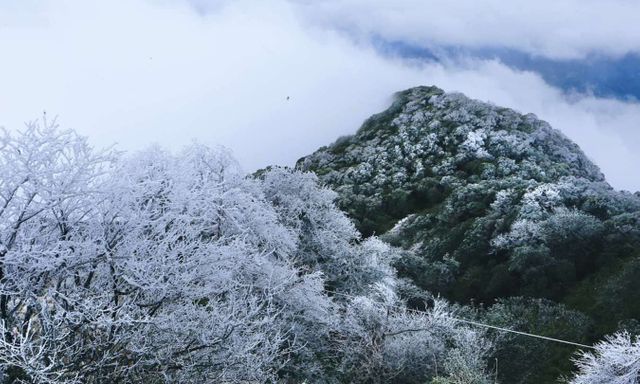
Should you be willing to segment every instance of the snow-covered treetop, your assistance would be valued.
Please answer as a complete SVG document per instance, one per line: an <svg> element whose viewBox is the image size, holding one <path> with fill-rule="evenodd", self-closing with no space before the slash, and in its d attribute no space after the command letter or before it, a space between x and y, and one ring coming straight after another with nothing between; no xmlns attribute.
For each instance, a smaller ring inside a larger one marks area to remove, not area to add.
<svg viewBox="0 0 640 384"><path fill-rule="evenodd" d="M109 382L178 383L371 382L373 378L387 382L401 373L415 382L425 382L436 376L454 376L459 369L483 379L487 375L486 358L491 345L483 333L451 321L452 308L441 300L433 310L419 314L407 311L396 289L400 284L390 264L400 252L374 237L363 240L353 224L335 204L336 193L319 185L316 175L285 168L272 168L255 177L245 175L228 150L193 144L176 155L156 147L129 155L91 149L84 138L43 119L16 134L0 131L0 381L61 384ZM433 345L407 339L405 332L424 323L423 339L433 341ZM414 359L422 363L410 372Z"/></svg>

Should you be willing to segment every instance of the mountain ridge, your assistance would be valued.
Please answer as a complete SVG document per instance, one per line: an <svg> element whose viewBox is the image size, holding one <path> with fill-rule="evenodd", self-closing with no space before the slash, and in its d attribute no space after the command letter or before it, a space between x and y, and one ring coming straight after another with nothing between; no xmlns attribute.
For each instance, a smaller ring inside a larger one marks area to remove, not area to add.
<svg viewBox="0 0 640 384"><path fill-rule="evenodd" d="M436 87L416 87L397 93L390 108L367 119L354 135L343 137L296 162L299 170L316 172L321 182L338 192L338 203L365 236L374 235L404 250L404 255L395 264L398 274L423 289L462 304L480 305L491 319L510 327L509 321L527 315L519 330L589 342L618 329L640 333L640 306L632 305L640 288L640 196L611 188L600 170L579 147L563 134L535 116L471 99L459 93L447 93ZM532 347L520 363L504 368L503 382L523 383L546 382L568 372L570 367L556 362L568 360L572 350Z"/></svg>

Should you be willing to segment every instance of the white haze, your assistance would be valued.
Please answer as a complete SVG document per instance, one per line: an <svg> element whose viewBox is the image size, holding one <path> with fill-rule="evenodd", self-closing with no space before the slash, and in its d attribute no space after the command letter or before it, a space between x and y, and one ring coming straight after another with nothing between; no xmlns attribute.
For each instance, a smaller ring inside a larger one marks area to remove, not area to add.
<svg viewBox="0 0 640 384"><path fill-rule="evenodd" d="M309 20L325 26L338 27L359 34L371 34L389 39L408 42L426 47L442 45L461 46L472 48L505 47L553 58L579 58L594 54L618 56L631 52L640 52L640 2L633 0L508 0L459 0L451 1L429 0L310 0L291 0Z"/></svg>
<svg viewBox="0 0 640 384"><path fill-rule="evenodd" d="M219 143L231 147L248 172L270 164L288 164L345 134L353 133L366 117L387 107L393 92L417 85L436 85L448 91L460 91L479 99L537 114L577 142L602 169L614 187L640 190L640 180L633 170L640 168L640 155L634 150L640 142L640 133L636 128L640 115L639 104L598 98L587 95L565 95L532 73L518 72L494 61L470 61L462 67L446 64L420 64L382 57L366 44L339 31L340 24L328 25L320 21L324 11L319 6L317 18L309 18L310 6L297 3L248 1L189 4L181 1L152 2L141 0L98 2L48 0L0 5L0 125L12 129L21 127L25 120L37 118L46 110L47 116L58 115L60 124L88 136L94 144L103 146L116 142L121 149L139 149L153 142L175 149L194 139L207 144ZM421 39L421 30L413 38Z"/></svg>

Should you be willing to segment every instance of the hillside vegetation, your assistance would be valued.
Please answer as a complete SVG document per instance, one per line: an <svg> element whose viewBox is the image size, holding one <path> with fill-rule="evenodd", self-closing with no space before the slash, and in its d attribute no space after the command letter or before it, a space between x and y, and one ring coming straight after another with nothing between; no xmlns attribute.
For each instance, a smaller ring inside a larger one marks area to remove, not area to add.
<svg viewBox="0 0 640 384"><path fill-rule="evenodd" d="M481 316L495 324L511 325L519 330L587 343L621 328L637 334L640 315L640 195L613 190L600 171L577 146L562 134L534 116L470 99L460 94L448 94L435 87L417 87L398 93L393 104L387 110L368 119L355 135L341 138L333 144L299 160L297 168L315 172L323 183L338 192L338 203L365 236L374 235L406 251L395 263L398 273L423 289L462 304L469 304L479 309ZM529 383L551 382L571 369L569 358L574 348L501 335L502 340L496 352L503 381Z"/></svg>

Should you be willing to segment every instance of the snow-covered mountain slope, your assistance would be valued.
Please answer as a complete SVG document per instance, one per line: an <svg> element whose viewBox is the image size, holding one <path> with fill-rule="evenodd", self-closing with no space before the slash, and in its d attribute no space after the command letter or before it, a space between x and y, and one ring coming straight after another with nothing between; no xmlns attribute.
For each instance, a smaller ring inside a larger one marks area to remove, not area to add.
<svg viewBox="0 0 640 384"><path fill-rule="evenodd" d="M435 87L417 87L398 93L393 104L385 111L369 118L356 133L299 160L297 168L317 173L321 181L338 192L338 204L354 221L365 236L374 234L406 251L395 266L401 277L409 278L419 287L461 303L483 303L487 322L547 336L589 343L607 333L622 329L640 333L640 215L640 195L613 190L597 166L568 138L535 116L470 99L461 94L449 94ZM574 350L560 345L506 338L499 342L494 357L501 361L500 377L503 382L516 383L550 382L571 371L569 359Z"/></svg>
<svg viewBox="0 0 640 384"><path fill-rule="evenodd" d="M398 93L391 107L367 120L355 135L339 139L335 143L299 160L298 168L315 172L321 180L339 193L339 204L354 220L365 235L376 233L390 242L411 251L397 266L401 274L411 278L420 286L464 302L473 299L487 302L499 297L522 295L561 300L580 281L601 268L636 251L640 227L640 198L632 193L615 191L606 182L603 175L576 144L532 114L523 115L513 110L470 99L461 94L444 92L436 87L417 87Z"/></svg>

